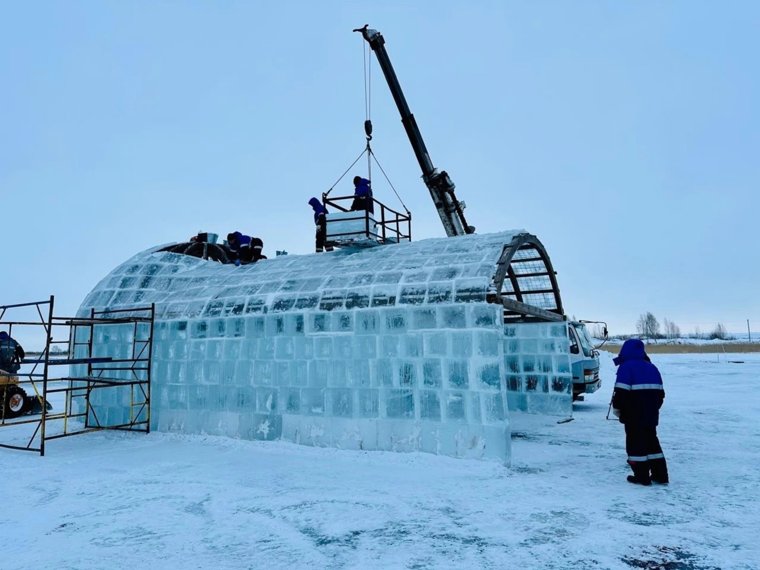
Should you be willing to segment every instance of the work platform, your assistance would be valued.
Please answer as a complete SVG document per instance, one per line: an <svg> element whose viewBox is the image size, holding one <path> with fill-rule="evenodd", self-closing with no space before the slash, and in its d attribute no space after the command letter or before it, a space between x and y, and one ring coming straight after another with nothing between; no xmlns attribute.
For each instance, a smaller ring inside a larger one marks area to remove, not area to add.
<svg viewBox="0 0 760 570"><path fill-rule="evenodd" d="M354 199L353 195L331 198L325 197L322 201L329 212L326 217L327 224L326 245L334 247L349 247L360 248L411 241L411 214L399 212L388 207L373 198L370 197L371 211L350 209Z"/></svg>

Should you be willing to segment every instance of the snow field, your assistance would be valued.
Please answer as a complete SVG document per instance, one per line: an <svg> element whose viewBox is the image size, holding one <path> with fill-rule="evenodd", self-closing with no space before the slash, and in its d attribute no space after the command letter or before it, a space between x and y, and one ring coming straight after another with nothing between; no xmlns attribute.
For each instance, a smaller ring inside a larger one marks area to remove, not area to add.
<svg viewBox="0 0 760 570"><path fill-rule="evenodd" d="M159 568L591 568L756 569L760 558L756 537L760 522L760 475L756 467L760 449L760 400L757 396L760 355L735 355L740 364L698 355L654 355L653 360L662 370L667 394L659 430L671 473L671 486L645 488L627 484L623 430L619 422L604 420L615 374L610 357L603 355L604 387L575 408L575 421L559 425L553 417L513 413L513 466L510 470L494 462L456 459L421 453L362 452L215 437L171 434L92 434L51 442L46 458L3 450L0 456L8 502L0 517L7 543L20 545L1 565L8 570L35 567L94 569L118 567Z"/></svg>

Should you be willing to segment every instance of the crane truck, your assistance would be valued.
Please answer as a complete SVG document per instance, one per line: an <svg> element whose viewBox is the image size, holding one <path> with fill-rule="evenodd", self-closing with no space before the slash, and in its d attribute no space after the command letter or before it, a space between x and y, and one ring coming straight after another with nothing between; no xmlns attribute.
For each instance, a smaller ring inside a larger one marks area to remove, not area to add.
<svg viewBox="0 0 760 570"><path fill-rule="evenodd" d="M409 107L385 47L385 40L381 33L366 26L352 30L361 34L374 53L388 85L401 117L404 128L422 172L422 177L438 213L447 236L454 237L474 233L475 227L468 224L464 214L465 204L455 196L455 185L446 171L437 169L433 164L414 116ZM602 385L599 373L599 352L590 340L585 324L593 321L568 321L564 315L562 319L567 321L570 347L570 357L573 376L573 401L582 399L582 394L595 392Z"/></svg>

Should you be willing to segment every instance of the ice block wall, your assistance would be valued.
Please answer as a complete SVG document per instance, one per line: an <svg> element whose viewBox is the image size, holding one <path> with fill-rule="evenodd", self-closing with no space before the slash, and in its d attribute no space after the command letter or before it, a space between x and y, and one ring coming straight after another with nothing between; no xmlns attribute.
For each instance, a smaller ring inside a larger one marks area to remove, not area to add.
<svg viewBox="0 0 760 570"><path fill-rule="evenodd" d="M461 457L489 457L509 462L510 436L507 406L507 379L516 387L510 401L520 409L540 407L540 397L556 394L552 381L562 375L561 365L554 362L557 329L542 324L524 338L502 322L502 307L485 301L499 255L516 232L495 234L436 239L357 250L341 250L320 255L286 256L237 267L153 249L139 254L115 269L88 295L79 312L83 316L92 308L114 308L156 303L151 424L157 430L216 434L255 439L284 439L300 443L358 449L419 450ZM542 367L535 390L526 355L517 372L506 369L526 352ZM112 420L125 413L125 402L116 399L96 402ZM543 363L548 354L551 370Z"/></svg>
<svg viewBox="0 0 760 570"><path fill-rule="evenodd" d="M563 323L530 323L508 324L504 326L504 348L508 406L512 410L567 416L572 415L572 379L567 324Z"/></svg>

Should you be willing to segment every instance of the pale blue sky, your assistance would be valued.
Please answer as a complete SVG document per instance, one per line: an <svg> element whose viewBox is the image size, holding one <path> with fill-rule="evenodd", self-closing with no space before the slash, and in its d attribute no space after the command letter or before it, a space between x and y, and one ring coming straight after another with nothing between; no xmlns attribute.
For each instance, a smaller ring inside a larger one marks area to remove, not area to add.
<svg viewBox="0 0 760 570"><path fill-rule="evenodd" d="M363 148L364 95L361 39L350 31L366 23L380 31L435 164L449 172L479 233L523 227L541 238L552 256L568 314L610 321L613 332L633 331L637 315L648 310L677 322L685 332L723 322L729 330L743 331L747 317L760 329L758 225L760 166L760 4L753 2L79 2L0 3L0 209L5 239L0 255L0 305L56 295L60 314L73 314L89 290L118 263L152 245L186 239L200 229L224 234L236 229L262 237L267 255L279 249L308 254L314 245L309 199L325 190ZM413 215L413 232L418 239L444 235L378 66L373 62L373 117L376 153ZM390 190L376 178L375 195L393 206L399 205ZM348 177L340 189L350 194Z"/></svg>

